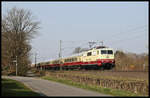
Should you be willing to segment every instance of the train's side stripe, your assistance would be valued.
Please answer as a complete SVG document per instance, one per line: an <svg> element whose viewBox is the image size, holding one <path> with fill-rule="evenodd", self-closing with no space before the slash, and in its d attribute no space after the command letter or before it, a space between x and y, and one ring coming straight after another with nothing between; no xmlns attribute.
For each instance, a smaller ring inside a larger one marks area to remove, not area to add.
<svg viewBox="0 0 150 98"><path fill-rule="evenodd" d="M101 66L103 62L104 63L114 63L114 59L98 59L97 61L83 62L75 62L63 63L62 65L58 64L57 64L43 65L46 66L54 67L61 66L66 66L79 65L83 66L86 65L96 65Z"/></svg>

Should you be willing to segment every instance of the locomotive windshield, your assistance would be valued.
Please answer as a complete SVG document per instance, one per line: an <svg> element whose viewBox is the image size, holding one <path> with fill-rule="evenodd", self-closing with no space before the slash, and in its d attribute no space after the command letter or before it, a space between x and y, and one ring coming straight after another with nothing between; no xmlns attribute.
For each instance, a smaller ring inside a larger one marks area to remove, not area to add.
<svg viewBox="0 0 150 98"><path fill-rule="evenodd" d="M113 51L112 50L108 50L108 54L113 54Z"/></svg>
<svg viewBox="0 0 150 98"><path fill-rule="evenodd" d="M107 50L101 50L101 54L107 54Z"/></svg>
<svg viewBox="0 0 150 98"><path fill-rule="evenodd" d="M113 54L113 51L111 50L101 50L101 54Z"/></svg>

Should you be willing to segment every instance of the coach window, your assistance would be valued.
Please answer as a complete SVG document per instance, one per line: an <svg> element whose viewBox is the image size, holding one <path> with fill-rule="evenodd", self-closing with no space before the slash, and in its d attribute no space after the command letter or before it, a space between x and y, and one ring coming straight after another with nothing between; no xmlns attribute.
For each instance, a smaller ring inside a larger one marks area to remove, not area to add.
<svg viewBox="0 0 150 98"><path fill-rule="evenodd" d="M76 61L76 58L73 58L73 61Z"/></svg>
<svg viewBox="0 0 150 98"><path fill-rule="evenodd" d="M101 54L106 54L107 53L106 50L101 50Z"/></svg>
<svg viewBox="0 0 150 98"><path fill-rule="evenodd" d="M97 51L97 56L99 53L99 51Z"/></svg>
<svg viewBox="0 0 150 98"><path fill-rule="evenodd" d="M77 61L77 58L75 58L75 61Z"/></svg>
<svg viewBox="0 0 150 98"><path fill-rule="evenodd" d="M87 55L87 56L91 56L92 52L88 52Z"/></svg>
<svg viewBox="0 0 150 98"><path fill-rule="evenodd" d="M49 62L45 63L48 64L49 64Z"/></svg>

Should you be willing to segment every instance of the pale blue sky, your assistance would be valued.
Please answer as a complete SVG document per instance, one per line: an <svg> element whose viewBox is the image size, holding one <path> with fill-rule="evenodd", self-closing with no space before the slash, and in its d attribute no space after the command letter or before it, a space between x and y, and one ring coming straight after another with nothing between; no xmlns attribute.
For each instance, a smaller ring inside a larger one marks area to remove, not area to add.
<svg viewBox="0 0 150 98"><path fill-rule="evenodd" d="M2 15L8 10L15 6L19 8L23 8L31 11L36 18L38 20L42 23L40 25L39 34L31 42L32 48L33 46L32 53L38 52L38 61L49 60L49 59L58 58L59 48L59 40L62 40L62 47L66 47L62 52L62 56L70 55L74 48L70 48L79 46L83 47L88 47L88 41L103 41L105 45L109 47L114 48L114 50L120 49L126 52L141 53L148 52L148 24L149 26L148 19L148 2L2 2Z"/></svg>

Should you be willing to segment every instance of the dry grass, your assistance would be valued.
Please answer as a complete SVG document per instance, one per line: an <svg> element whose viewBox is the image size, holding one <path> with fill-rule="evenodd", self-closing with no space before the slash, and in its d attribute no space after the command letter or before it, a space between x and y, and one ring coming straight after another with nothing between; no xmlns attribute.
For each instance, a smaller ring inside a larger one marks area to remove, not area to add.
<svg viewBox="0 0 150 98"><path fill-rule="evenodd" d="M127 74L129 72L120 72L116 73L112 72L94 72L89 71L85 72L79 71L55 71L51 72L46 72L47 77L48 76L52 76L57 78L61 78L69 80L76 82L82 83L86 83L88 85L98 86L103 87L117 89L121 89L125 90L130 91L137 94L138 93L142 93L140 94L147 95L148 93L148 82L147 78L146 80L139 78L133 78L133 77L138 74L136 72L135 75L131 76ZM125 77L121 75L123 75L128 75ZM132 71L130 74L134 74ZM113 73L115 74L112 74Z"/></svg>

